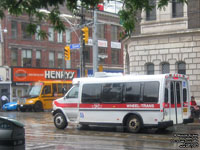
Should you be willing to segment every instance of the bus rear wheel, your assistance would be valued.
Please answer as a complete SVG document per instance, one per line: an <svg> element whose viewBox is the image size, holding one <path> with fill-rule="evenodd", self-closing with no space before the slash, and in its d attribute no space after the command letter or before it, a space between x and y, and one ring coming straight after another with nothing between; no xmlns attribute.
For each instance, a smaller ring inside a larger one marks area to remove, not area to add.
<svg viewBox="0 0 200 150"><path fill-rule="evenodd" d="M39 101L38 101L34 104L33 108L35 112L39 112L43 111L43 107L41 102Z"/></svg>
<svg viewBox="0 0 200 150"><path fill-rule="evenodd" d="M59 129L65 129L68 125L68 123L65 117L62 113L57 113L54 117L54 122L55 126Z"/></svg>
<svg viewBox="0 0 200 150"><path fill-rule="evenodd" d="M136 115L132 115L130 116L129 116L126 123L127 131L132 133L136 133L139 132L142 126L142 123L140 118Z"/></svg>

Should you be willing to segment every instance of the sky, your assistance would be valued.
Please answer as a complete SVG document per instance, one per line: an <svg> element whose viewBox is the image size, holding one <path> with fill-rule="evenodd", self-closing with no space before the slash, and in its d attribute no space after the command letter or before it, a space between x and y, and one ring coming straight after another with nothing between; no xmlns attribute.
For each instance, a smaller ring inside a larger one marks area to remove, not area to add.
<svg viewBox="0 0 200 150"><path fill-rule="evenodd" d="M118 11L122 9L122 3L118 0L113 0L107 1L109 0L104 0L104 11L114 13L118 13Z"/></svg>

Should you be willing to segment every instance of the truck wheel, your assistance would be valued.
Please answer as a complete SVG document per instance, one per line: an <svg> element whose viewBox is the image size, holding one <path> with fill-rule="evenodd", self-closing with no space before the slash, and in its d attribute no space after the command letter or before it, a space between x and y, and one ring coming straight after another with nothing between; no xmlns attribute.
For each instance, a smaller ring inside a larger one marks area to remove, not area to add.
<svg viewBox="0 0 200 150"><path fill-rule="evenodd" d="M39 101L37 101L34 105L33 109L34 109L35 112L39 112L43 111L43 107L41 102Z"/></svg>
<svg viewBox="0 0 200 150"><path fill-rule="evenodd" d="M140 118L136 115L131 115L127 120L126 125L128 132L135 133L139 132L142 126L142 123Z"/></svg>
<svg viewBox="0 0 200 150"><path fill-rule="evenodd" d="M65 117L62 113L56 113L56 115L54 117L54 122L55 126L59 129L65 129L68 125L68 123Z"/></svg>

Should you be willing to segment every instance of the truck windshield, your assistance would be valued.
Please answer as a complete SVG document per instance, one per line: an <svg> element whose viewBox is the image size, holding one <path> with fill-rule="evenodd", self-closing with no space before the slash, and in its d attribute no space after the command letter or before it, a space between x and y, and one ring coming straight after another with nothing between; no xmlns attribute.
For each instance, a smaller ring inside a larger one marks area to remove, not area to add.
<svg viewBox="0 0 200 150"><path fill-rule="evenodd" d="M31 86L31 88L29 90L28 95L31 96L39 96L40 94L40 90L41 92L42 85L35 85Z"/></svg>
<svg viewBox="0 0 200 150"><path fill-rule="evenodd" d="M67 98L78 98L78 94L79 86L78 85L74 85L69 91L67 94Z"/></svg>

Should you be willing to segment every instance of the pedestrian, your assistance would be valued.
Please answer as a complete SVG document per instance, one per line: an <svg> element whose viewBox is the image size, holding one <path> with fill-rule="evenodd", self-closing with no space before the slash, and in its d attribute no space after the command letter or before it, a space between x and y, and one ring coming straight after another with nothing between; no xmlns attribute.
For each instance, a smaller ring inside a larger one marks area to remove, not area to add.
<svg viewBox="0 0 200 150"><path fill-rule="evenodd" d="M191 96L191 114L192 118L199 118L200 112L200 108L197 104L195 100L195 97L193 96Z"/></svg>
<svg viewBox="0 0 200 150"><path fill-rule="evenodd" d="M6 95L2 95L4 96L1 96L1 105L2 103L1 110L3 106L3 105L7 103L8 103L9 100L7 96Z"/></svg>

